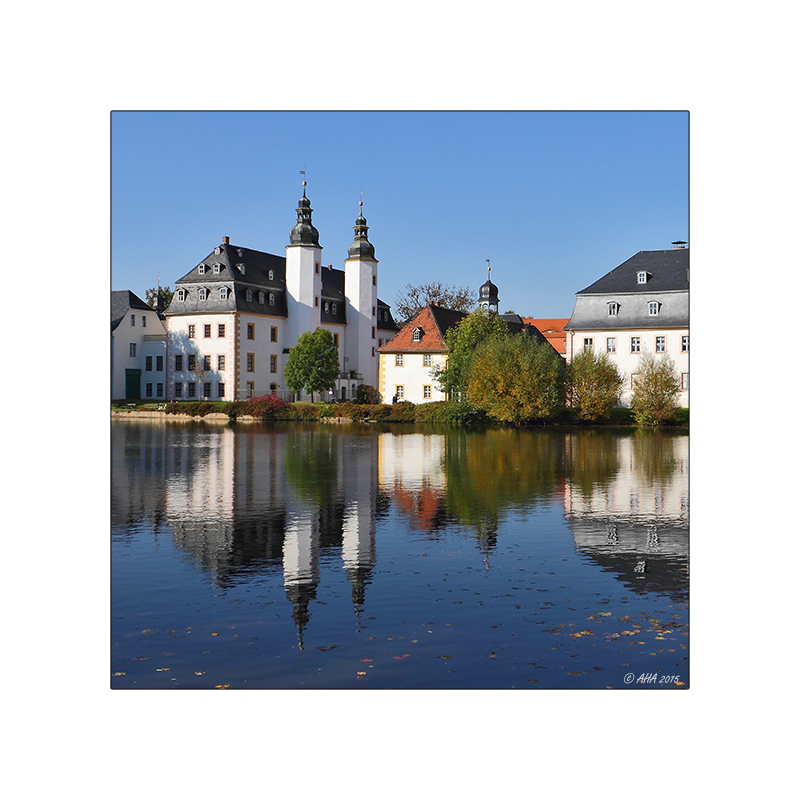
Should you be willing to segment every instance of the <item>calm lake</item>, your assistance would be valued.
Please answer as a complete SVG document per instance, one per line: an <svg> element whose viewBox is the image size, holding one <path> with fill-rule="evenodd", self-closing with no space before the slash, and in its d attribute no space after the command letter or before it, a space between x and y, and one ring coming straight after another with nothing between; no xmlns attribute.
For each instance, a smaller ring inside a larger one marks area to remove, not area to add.
<svg viewBox="0 0 800 800"><path fill-rule="evenodd" d="M687 688L689 684L688 591L688 434L620 430L466 430L423 426L261 424L233 425L112 421L111 684L113 688Z"/></svg>

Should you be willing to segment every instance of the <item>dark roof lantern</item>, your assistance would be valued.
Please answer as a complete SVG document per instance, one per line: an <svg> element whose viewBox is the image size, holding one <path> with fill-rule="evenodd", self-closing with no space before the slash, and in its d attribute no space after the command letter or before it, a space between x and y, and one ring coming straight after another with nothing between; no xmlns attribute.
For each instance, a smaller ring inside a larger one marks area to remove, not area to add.
<svg viewBox="0 0 800 800"><path fill-rule="evenodd" d="M353 242L348 249L348 258L359 258L375 260L374 246L368 240L368 228L366 219L362 212L363 202L359 201L359 215L356 219L354 229L355 233L355 237Z"/></svg>
<svg viewBox="0 0 800 800"><path fill-rule="evenodd" d="M303 245L319 247L319 233L316 228L312 225L311 218L312 210L310 202L306 196L306 182L303 180L303 196L298 203L297 214L297 222L290 234L290 245Z"/></svg>

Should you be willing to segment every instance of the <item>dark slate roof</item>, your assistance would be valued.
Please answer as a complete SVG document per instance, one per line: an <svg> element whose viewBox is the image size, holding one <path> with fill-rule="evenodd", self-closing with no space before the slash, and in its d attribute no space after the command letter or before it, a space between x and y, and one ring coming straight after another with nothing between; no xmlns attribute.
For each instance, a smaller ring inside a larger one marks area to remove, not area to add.
<svg viewBox="0 0 800 800"><path fill-rule="evenodd" d="M285 273L286 269L286 258L230 244L223 243L185 275L176 282L176 292L183 287L188 294L184 301L179 301L176 295L165 313L169 315L193 313L213 313L239 311L283 317L287 314ZM223 285L232 290L226 300L220 299L219 290ZM199 301L198 292L200 288L208 288L208 300ZM268 301L270 292L275 296L275 305L270 305ZM259 303L259 291L264 291L265 303ZM252 300L247 300L247 289L252 291ZM219 272L214 272L214 264L219 264ZM200 273L201 266L205 267L204 273ZM272 280L269 276L271 270L273 274Z"/></svg>
<svg viewBox="0 0 800 800"><path fill-rule="evenodd" d="M378 298L377 306L378 310L378 317L377 328L382 331L390 331L394 333L399 332L399 327L393 318L390 306ZM388 312L388 320L384 319L384 314Z"/></svg>
<svg viewBox="0 0 800 800"><path fill-rule="evenodd" d="M641 251L577 294L599 294L644 293L688 290L689 249L671 249L669 250ZM643 270L650 275L646 284L637 284L637 273Z"/></svg>
<svg viewBox="0 0 800 800"><path fill-rule="evenodd" d="M131 309L153 311L153 309L132 292L128 290L112 291L111 296L111 331L115 330Z"/></svg>
<svg viewBox="0 0 800 800"><path fill-rule="evenodd" d="M320 321L324 324L346 324L346 305L344 289L345 281L345 272L331 267L326 267L321 270L321 295L323 303L320 312ZM329 303L329 311L325 311L325 302ZM336 307L336 314L333 313L334 303Z"/></svg>

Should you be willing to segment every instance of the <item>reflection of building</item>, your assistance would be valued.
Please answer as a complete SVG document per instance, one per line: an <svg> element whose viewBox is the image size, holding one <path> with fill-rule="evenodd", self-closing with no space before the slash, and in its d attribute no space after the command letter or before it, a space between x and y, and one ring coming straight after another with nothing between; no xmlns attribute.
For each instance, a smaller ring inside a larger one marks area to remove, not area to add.
<svg viewBox="0 0 800 800"><path fill-rule="evenodd" d="M322 327L331 333L340 353L340 374L336 384L336 398L355 398L358 384L377 384L377 346L397 330L388 306L377 298L378 270L373 246L368 240L366 219L359 213L343 271L323 264L319 234L311 221L312 208L304 190L297 209L297 221L283 257L231 244L228 236L206 258L176 282L176 290L166 315L169 333L168 372L169 399L207 398L233 400L275 392L286 394L283 374L289 350L303 333Z"/></svg>
<svg viewBox="0 0 800 800"><path fill-rule="evenodd" d="M600 565L616 573L635 591L659 591L668 593L677 599L684 599L688 588L688 436L635 438L629 436L618 438L615 468L612 475L603 480L577 484L573 475L565 486L565 513L573 533L576 550L590 557Z"/></svg>
<svg viewBox="0 0 800 800"><path fill-rule="evenodd" d="M688 408L689 370L689 255L684 242L675 242L673 250L641 251L585 289L577 293L574 311L567 325L566 356L568 362L584 348L607 354L627 380L621 400L625 406L630 404L640 357L646 350L652 354L668 356L675 364L680 378L680 405Z"/></svg>

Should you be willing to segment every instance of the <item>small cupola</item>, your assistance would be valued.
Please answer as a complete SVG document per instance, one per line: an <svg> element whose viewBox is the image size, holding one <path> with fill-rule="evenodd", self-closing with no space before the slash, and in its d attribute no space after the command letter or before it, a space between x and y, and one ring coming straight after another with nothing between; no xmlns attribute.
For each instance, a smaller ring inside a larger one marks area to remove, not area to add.
<svg viewBox="0 0 800 800"><path fill-rule="evenodd" d="M479 307L487 311L498 312L499 304L498 288L491 280L491 266L488 258L486 263L490 265L487 268L488 276L487 281L479 288Z"/></svg>
<svg viewBox="0 0 800 800"><path fill-rule="evenodd" d="M298 203L297 214L297 222L290 234L290 245L303 245L319 247L319 234L316 228L312 225L311 218L312 210L310 202L306 196L306 181L303 181L303 196Z"/></svg>
<svg viewBox="0 0 800 800"><path fill-rule="evenodd" d="M363 202L359 201L359 215L356 219L354 229L355 233L355 237L353 242L348 249L348 258L375 259L374 246L369 242L367 237L368 231L367 221L363 215Z"/></svg>

